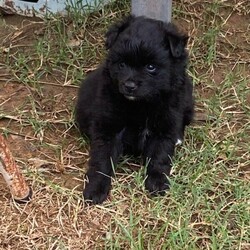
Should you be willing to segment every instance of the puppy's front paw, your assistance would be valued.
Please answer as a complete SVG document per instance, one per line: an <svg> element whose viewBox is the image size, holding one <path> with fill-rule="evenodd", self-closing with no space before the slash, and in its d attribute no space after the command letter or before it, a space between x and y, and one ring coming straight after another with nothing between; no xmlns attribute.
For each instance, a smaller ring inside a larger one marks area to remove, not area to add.
<svg viewBox="0 0 250 250"><path fill-rule="evenodd" d="M167 189L169 189L169 183L168 179L166 175L162 173L152 173L148 175L146 179L145 184L146 189L150 192L151 195L164 195Z"/></svg>
<svg viewBox="0 0 250 250"><path fill-rule="evenodd" d="M89 204L101 204L107 197L111 188L111 179L108 177L103 176L99 176L94 178L89 178L89 182L87 183L84 191L83 194L85 202Z"/></svg>

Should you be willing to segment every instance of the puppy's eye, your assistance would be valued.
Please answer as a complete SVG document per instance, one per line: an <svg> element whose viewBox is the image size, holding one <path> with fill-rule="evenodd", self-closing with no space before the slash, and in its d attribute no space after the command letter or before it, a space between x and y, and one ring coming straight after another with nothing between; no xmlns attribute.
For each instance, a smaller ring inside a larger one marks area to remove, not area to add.
<svg viewBox="0 0 250 250"><path fill-rule="evenodd" d="M125 68L126 64L124 62L120 62L119 65L120 70L121 69Z"/></svg>
<svg viewBox="0 0 250 250"><path fill-rule="evenodd" d="M147 64L146 66L146 70L150 73L154 73L156 70L156 66L152 64Z"/></svg>

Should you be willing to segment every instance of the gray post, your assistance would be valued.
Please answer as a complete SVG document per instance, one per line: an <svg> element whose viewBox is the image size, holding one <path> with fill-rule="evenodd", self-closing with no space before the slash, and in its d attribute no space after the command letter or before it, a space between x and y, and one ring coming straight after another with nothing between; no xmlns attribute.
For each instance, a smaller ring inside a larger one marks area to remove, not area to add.
<svg viewBox="0 0 250 250"><path fill-rule="evenodd" d="M140 16L142 15L151 18L161 20L165 22L171 22L172 6L172 0L132 0L132 14L136 16Z"/></svg>

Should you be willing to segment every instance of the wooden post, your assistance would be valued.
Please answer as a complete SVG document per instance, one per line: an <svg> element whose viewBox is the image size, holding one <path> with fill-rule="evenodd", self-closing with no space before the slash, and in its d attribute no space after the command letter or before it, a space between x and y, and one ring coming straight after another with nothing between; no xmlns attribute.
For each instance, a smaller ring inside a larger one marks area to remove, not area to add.
<svg viewBox="0 0 250 250"><path fill-rule="evenodd" d="M172 0L132 0L132 14L136 16L145 16L151 18L160 20L166 22L171 22L172 6Z"/></svg>
<svg viewBox="0 0 250 250"><path fill-rule="evenodd" d="M3 176L6 182L10 189L12 195L15 201L19 203L23 203L27 202L31 199L32 195L32 190L27 184L14 159L4 139L0 133L0 172Z"/></svg>

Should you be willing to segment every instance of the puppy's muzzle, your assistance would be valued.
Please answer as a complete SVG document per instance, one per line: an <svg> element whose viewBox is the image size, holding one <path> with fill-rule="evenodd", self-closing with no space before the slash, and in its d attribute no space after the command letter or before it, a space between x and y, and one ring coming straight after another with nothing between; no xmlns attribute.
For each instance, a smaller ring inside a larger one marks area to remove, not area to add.
<svg viewBox="0 0 250 250"><path fill-rule="evenodd" d="M123 83L123 88L125 93L131 95L129 94L133 94L133 93L137 88L137 84L136 86L135 82L131 81L127 81Z"/></svg>

